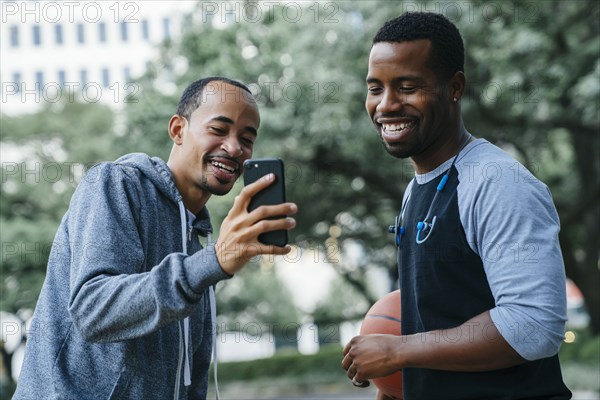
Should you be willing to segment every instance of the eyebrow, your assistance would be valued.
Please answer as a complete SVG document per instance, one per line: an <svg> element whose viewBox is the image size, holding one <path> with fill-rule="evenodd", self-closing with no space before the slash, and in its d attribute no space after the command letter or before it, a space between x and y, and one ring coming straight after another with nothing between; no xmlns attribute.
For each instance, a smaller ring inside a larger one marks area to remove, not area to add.
<svg viewBox="0 0 600 400"><path fill-rule="evenodd" d="M413 82L422 82L424 81L422 77L414 75L407 75L405 76L400 76L392 79L392 82L395 83L408 81ZM367 84L376 83L381 83L381 80L371 77L367 76L366 81Z"/></svg>
<svg viewBox="0 0 600 400"><path fill-rule="evenodd" d="M217 121L233 125L234 121L231 119L225 116L220 115L215 117L211 118L212 121ZM257 135L257 131L254 127L250 126L246 126L244 129L255 135Z"/></svg>

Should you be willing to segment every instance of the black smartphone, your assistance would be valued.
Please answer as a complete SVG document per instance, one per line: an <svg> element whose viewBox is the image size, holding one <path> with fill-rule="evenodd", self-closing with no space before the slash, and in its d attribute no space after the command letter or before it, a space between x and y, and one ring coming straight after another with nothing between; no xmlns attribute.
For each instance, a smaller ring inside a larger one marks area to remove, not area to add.
<svg viewBox="0 0 600 400"><path fill-rule="evenodd" d="M276 176L275 181L269 186L256 194L252 199L247 211L251 211L263 205L277 205L285 202L285 184L284 165L282 160L278 158L265 158L263 159L250 159L245 161L243 167L244 185L248 185L256 181L267 174L272 173ZM288 237L287 230L269 231L258 236L260 243L284 247L288 242ZM282 216L272 217L270 219L286 218L283 215Z"/></svg>

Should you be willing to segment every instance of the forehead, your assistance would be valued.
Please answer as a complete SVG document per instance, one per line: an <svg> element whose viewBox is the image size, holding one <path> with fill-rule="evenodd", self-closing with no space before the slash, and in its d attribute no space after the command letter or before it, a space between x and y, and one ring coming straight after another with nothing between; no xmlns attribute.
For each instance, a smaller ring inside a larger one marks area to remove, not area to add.
<svg viewBox="0 0 600 400"><path fill-rule="evenodd" d="M219 116L224 116L236 122L243 119L244 123L258 126L259 120L259 114L257 105L250 93L243 89L225 82L219 81L214 81L207 84L202 92L198 108L192 113L192 118L210 119Z"/></svg>
<svg viewBox="0 0 600 400"><path fill-rule="evenodd" d="M369 71L367 79L372 78L377 78L377 75L382 73L396 75L410 74L420 76L434 74L427 62L428 62L431 44L428 39L419 39L419 40L400 42L379 42L373 45L370 53L368 65Z"/></svg>

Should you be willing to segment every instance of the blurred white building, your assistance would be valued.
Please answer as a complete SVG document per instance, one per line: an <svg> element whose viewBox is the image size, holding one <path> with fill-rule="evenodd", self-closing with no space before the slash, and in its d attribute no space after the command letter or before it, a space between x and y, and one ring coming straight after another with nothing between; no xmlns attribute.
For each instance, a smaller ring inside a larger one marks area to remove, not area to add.
<svg viewBox="0 0 600 400"><path fill-rule="evenodd" d="M56 102L67 97L71 102L75 97L90 103L100 102L119 108L128 96L136 94L140 89L131 79L144 73L148 64L158 56L158 45L166 39L174 38L180 34L186 12L191 11L197 2L187 1L4 1L0 3L0 78L1 82L0 91L2 112L9 114L33 112L44 102Z"/></svg>

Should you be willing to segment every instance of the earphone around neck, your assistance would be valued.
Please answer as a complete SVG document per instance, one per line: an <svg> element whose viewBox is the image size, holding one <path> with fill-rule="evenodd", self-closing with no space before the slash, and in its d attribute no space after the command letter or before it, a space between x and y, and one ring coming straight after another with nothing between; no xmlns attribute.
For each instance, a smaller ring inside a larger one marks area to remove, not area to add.
<svg viewBox="0 0 600 400"><path fill-rule="evenodd" d="M437 216L433 216L430 223L428 221L432 211L440 193L444 188L449 178L449 175L459 155L469 142L472 136L468 134L448 169L442 177L436 189L436 192L429 207L425 218L417 223L416 243L421 244L427 241L434 229L437 218ZM403 218L405 209L409 201L412 191L412 187L410 192L408 193L405 200L402 205L401 211L396 217L394 225L390 226L387 231L390 233L395 233L395 238L396 246L399 247L401 242L402 237L405 233L405 229L403 225ZM425 233L425 237L421 237L423 233Z"/></svg>

